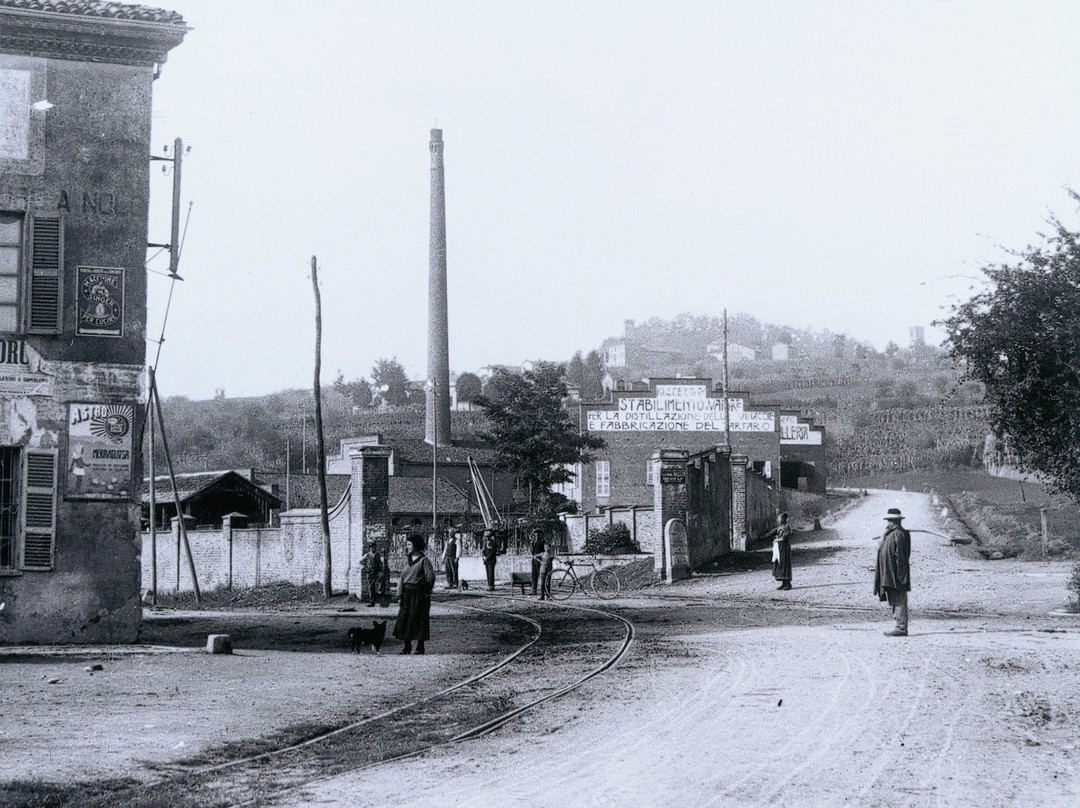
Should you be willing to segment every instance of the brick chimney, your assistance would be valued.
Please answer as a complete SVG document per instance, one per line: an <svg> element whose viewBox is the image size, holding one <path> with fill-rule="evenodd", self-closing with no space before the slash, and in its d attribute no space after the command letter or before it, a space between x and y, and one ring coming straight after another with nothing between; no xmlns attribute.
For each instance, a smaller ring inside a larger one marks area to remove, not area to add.
<svg viewBox="0 0 1080 808"><path fill-rule="evenodd" d="M428 358L427 381L435 385L434 391L429 387L426 397L425 440L431 445L448 445L451 439L450 416L447 280L443 150L442 129L432 129L430 145L431 159L431 177L429 277Z"/></svg>

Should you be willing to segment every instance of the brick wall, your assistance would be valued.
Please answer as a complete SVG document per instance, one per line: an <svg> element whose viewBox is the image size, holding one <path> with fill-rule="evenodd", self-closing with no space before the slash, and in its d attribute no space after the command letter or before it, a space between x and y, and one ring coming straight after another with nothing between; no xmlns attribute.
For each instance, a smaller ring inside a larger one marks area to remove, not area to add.
<svg viewBox="0 0 1080 808"><path fill-rule="evenodd" d="M687 509L686 524L690 565L692 569L698 569L731 551L731 532L732 474L730 459L730 450L726 447L717 447L709 451L692 456L688 459L687 472Z"/></svg>

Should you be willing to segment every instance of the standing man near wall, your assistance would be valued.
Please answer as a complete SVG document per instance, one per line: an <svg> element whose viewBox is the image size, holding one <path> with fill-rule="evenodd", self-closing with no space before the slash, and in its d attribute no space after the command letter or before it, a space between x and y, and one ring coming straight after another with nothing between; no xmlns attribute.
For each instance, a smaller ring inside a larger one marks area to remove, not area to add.
<svg viewBox="0 0 1080 808"><path fill-rule="evenodd" d="M895 628L885 632L886 636L896 637L907 636L908 630L908 613L907 596L910 589L910 533L900 525L903 517L899 508L890 508L885 519L889 523L878 549L874 589L874 593L883 601L887 600L895 616Z"/></svg>
<svg viewBox="0 0 1080 808"><path fill-rule="evenodd" d="M488 591L494 591L495 587L495 569L498 551L498 543L492 530L485 530L483 536L482 555L487 577Z"/></svg>

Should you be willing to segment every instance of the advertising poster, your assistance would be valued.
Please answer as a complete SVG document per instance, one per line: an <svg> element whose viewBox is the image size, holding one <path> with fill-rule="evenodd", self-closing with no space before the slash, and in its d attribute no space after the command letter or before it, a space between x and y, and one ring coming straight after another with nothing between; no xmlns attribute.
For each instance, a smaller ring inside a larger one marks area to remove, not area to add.
<svg viewBox="0 0 1080 808"><path fill-rule="evenodd" d="M100 336L117 337L122 336L124 301L124 270L120 268L80 267L78 268L77 321L77 333L81 336Z"/></svg>
<svg viewBox="0 0 1080 808"><path fill-rule="evenodd" d="M133 470L132 449L134 414L134 404L73 404L69 404L69 422L68 437L69 453L66 463L66 499L129 500L133 497Z"/></svg>

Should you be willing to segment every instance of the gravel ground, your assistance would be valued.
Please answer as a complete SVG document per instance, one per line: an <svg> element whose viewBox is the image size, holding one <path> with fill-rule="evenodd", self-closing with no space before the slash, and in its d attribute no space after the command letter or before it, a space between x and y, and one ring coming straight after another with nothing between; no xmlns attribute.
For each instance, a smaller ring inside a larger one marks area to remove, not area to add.
<svg viewBox="0 0 1080 808"><path fill-rule="evenodd" d="M564 697L531 711L492 735L354 773L300 759L298 787L279 794L273 804L333 806L434 805L665 805L932 806L1080 805L1078 763L1080 619L1047 616L1066 602L1067 564L984 560L934 534L914 533L911 637L885 639L890 616L870 592L875 545L888 506L902 507L909 527L947 535L951 527L926 496L889 491L865 497L818 532L799 533L794 548L794 590L777 592L765 553L741 557L711 574L669 587L656 587L609 604L638 628L630 654L618 667ZM174 613L150 617L146 641L196 647L211 630L232 632L239 653L231 658L179 652L91 658L20 654L0 656L0 700L8 723L0 742L0 776L23 787L32 779L55 785L120 776L155 782L194 761L212 762L259 750L417 698L482 669L523 643L528 632L508 618L462 612L456 595L439 595L429 657L399 657L392 642L382 656L348 654L343 646L345 628L387 613L362 607L357 612L269 611ZM611 652L593 619L559 624L559 652L535 654L475 692L478 703L514 703L579 673L585 660ZM407 719L424 738L454 716L419 711ZM357 741L376 748L385 742L377 734ZM83 670L93 660L104 666L98 673Z"/></svg>
<svg viewBox="0 0 1080 808"><path fill-rule="evenodd" d="M405 762L311 784L278 804L327 806L652 805L938 806L1072 806L1080 804L1078 729L1080 725L1080 621L1045 616L1066 601L1063 565L979 561L935 535L914 533L911 637L886 639L887 610L870 594L875 543L887 507L901 506L911 527L945 533L949 528L926 496L884 491L868 497L818 534L802 534L794 552L796 589L780 594L765 568L709 575L670 588L654 598L624 603L623 613L643 626L634 656L612 674L493 737Z"/></svg>

